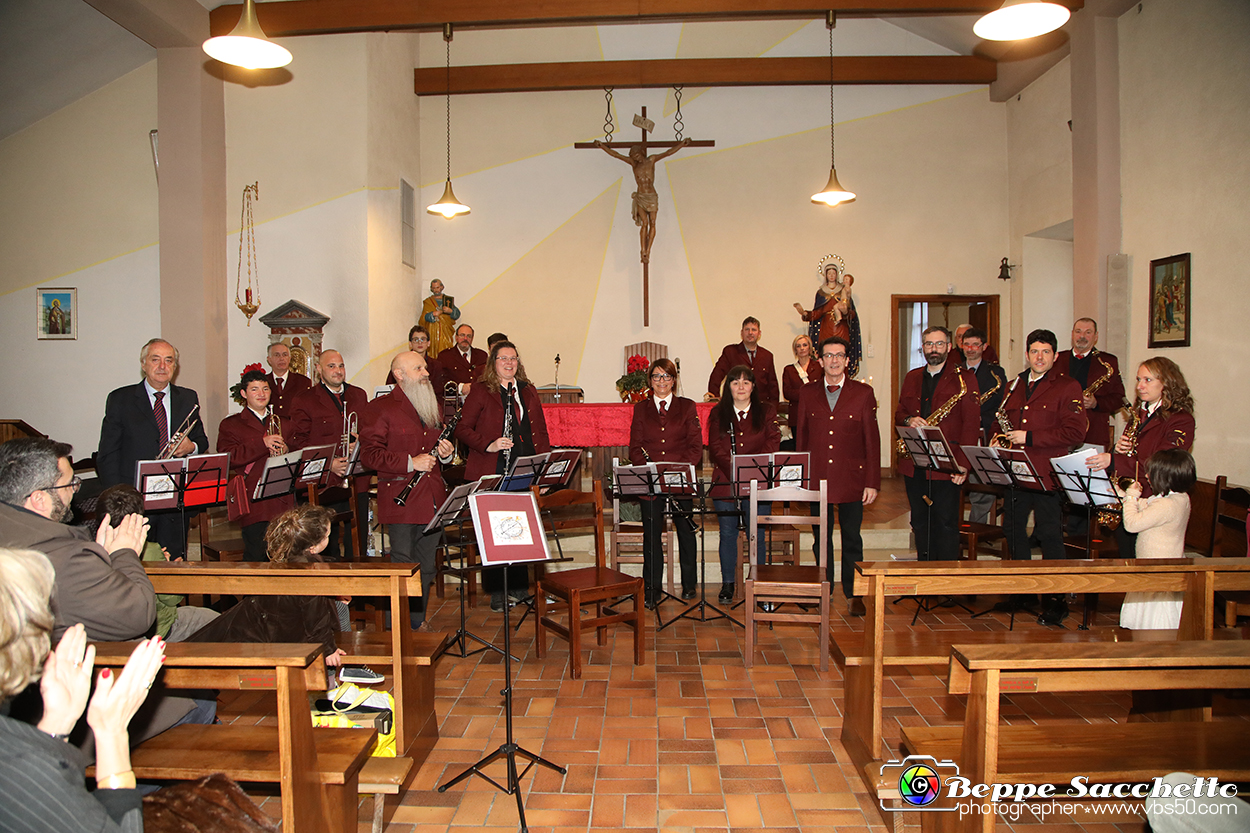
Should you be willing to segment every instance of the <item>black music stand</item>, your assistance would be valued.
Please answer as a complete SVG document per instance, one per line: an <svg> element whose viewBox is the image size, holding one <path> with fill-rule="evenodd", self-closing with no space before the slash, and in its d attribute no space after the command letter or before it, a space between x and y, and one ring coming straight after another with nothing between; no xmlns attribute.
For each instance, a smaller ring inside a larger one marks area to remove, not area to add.
<svg viewBox="0 0 1250 833"><path fill-rule="evenodd" d="M737 620L726 611L707 601L706 562L706 518L710 515L719 517L721 512L707 507L707 495L703 481L696 481L698 503L695 510L700 516L701 521L699 530L700 550L700 598L668 622L663 622L657 627L657 631L662 630L682 619L703 622L713 621L723 618L740 627L744 627L743 623ZM741 510L734 509L729 512L741 515ZM707 615L709 608L715 615Z"/></svg>
<svg viewBox="0 0 1250 833"><path fill-rule="evenodd" d="M654 499L663 498L662 509L674 523L683 518L688 523L694 524L689 516L677 514L672 500L673 488L684 489L686 494L694 494L693 465L676 463L649 463L639 466L614 466L613 471L616 492L618 496L630 496ZM658 606L668 599L682 601L666 590L662 582L652 590L659 597L655 606L657 629L665 627ZM644 586L646 581L644 556Z"/></svg>
<svg viewBox="0 0 1250 833"><path fill-rule="evenodd" d="M532 492L518 493L478 493L470 495L469 504L483 565L495 566L551 560L535 497ZM507 794L516 796L521 833L528 833L523 799L520 790L520 779L538 764L565 775L566 769L518 745L513 739L513 714L509 614L509 605L504 605L504 658L505 688L500 691L504 698L506 741L495 750L437 788L440 793L476 774ZM500 783L482 771L486 766L501 759L506 761L506 783ZM517 755L528 759L525 769L517 771ZM504 593L507 598L507 573L505 569L504 578Z"/></svg>
<svg viewBox="0 0 1250 833"><path fill-rule="evenodd" d="M546 453L516 458L497 484L492 487L490 491L511 492L526 491L538 480L545 466L550 455Z"/></svg>
<svg viewBox="0 0 1250 833"><path fill-rule="evenodd" d="M187 509L193 507L206 507L225 502L229 467L229 453L192 455L186 457L141 461L136 464L136 489L141 493L145 513L155 511L178 511L181 517L183 533L183 552L186 550Z"/></svg>
<svg viewBox="0 0 1250 833"><path fill-rule="evenodd" d="M551 452L531 457L521 458L517 461L517 467L532 460L542 462L532 476L523 474L523 479L529 481L530 487L546 488L548 492L555 491L568 487L581 457L581 449L556 449ZM513 630L519 631L525 620L535 608L535 599L533 593L527 593L525 598L517 600L516 604L526 608ZM505 594L505 604L510 604L510 599ZM561 550L561 560L573 560L564 558ZM500 489L504 491L516 491L513 489ZM557 546L560 550L559 540L557 535Z"/></svg>
<svg viewBox="0 0 1250 833"><path fill-rule="evenodd" d="M264 462L264 468L251 496L251 500L256 501L292 494L301 478L302 466L302 452L295 451L282 455L269 457Z"/></svg>
<svg viewBox="0 0 1250 833"><path fill-rule="evenodd" d="M1005 449L981 446L961 446L976 476L983 483L1006 486L1008 506L1014 511L1014 496L1017 489L1046 492L1048 489L1027 455L1022 449ZM1025 612L1036 617L1040 614L1033 608L1014 599L997 603L988 609L972 615L973 619L994 612L1004 612L1010 615L1009 630L1013 630L1016 612ZM1005 529L1007 553L1012 556L1010 530ZM1007 524L1007 515L1005 511L1003 524Z"/></svg>
<svg viewBox="0 0 1250 833"><path fill-rule="evenodd" d="M423 530L426 535L438 530L444 534L444 548L448 560L452 557L449 552L452 546L456 547L459 566L444 569L458 579L459 612L460 622L459 628L444 645L441 653L451 653L452 646L459 644L460 649L456 656L464 658L486 650L502 651L492 643L467 630L467 602L465 584L469 577L482 569L481 565L468 565L468 551L470 545L465 542L465 525L470 519L465 511L468 507L468 497L475 491L476 481L455 487ZM457 527L457 544L448 543L446 530L453 525ZM484 647L468 650L468 639L478 641Z"/></svg>
<svg viewBox="0 0 1250 833"><path fill-rule="evenodd" d="M1086 467L1086 459L1097 451L1091 448L1087 454L1074 453L1065 457L1051 459L1052 475L1057 490L1061 491L1070 506L1084 509L1086 516L1085 549L1087 558L1094 559L1093 543L1096 513L1102 508L1119 503L1120 496L1107 470L1095 471ZM1086 592L1082 620L1077 630L1088 630L1097 609L1099 594Z"/></svg>
<svg viewBox="0 0 1250 833"><path fill-rule="evenodd" d="M954 450L938 426L927 426L916 427L896 426L896 431L917 472L937 472L951 475L959 473L961 469L956 459ZM916 623L921 612L929 612L938 607L958 607L970 614L974 613L969 607L949 596L942 596L942 601L935 605L930 603L927 597L902 597L894 600L895 605L907 598L915 600L917 604L912 623ZM926 476L926 492L924 499L926 506L926 551L932 554L932 479Z"/></svg>

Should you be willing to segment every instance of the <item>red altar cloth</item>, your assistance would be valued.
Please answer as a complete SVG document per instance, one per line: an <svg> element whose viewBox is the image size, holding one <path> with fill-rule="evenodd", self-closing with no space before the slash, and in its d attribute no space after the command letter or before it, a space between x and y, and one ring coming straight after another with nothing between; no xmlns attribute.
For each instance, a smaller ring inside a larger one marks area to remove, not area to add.
<svg viewBox="0 0 1250 833"><path fill-rule="evenodd" d="M550 441L553 447L582 447L625 446L629 445L629 435L634 403L583 403L579 404L543 404L543 413L547 426ZM697 403L702 439L706 446L708 435L708 422L710 411L716 403Z"/></svg>

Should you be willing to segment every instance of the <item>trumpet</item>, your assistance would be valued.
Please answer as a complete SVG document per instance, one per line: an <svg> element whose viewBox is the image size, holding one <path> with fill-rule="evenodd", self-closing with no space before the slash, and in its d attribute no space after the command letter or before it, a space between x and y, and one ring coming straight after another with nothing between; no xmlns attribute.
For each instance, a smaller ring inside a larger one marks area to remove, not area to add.
<svg viewBox="0 0 1250 833"><path fill-rule="evenodd" d="M287 451L285 441L282 437L281 421L279 417L270 406L266 420L266 435L278 436L281 450L270 449L270 457L279 456Z"/></svg>
<svg viewBox="0 0 1250 833"><path fill-rule="evenodd" d="M353 438L358 435L358 414L354 411L348 411L345 405L343 417L343 432L340 439L340 445L343 453L339 454L339 448L335 447L335 457L350 457Z"/></svg>
<svg viewBox="0 0 1250 833"><path fill-rule="evenodd" d="M176 450L198 423L198 419L194 418L200 408L198 402L183 420L177 431L172 434L158 455L157 459L163 460L172 458Z"/></svg>

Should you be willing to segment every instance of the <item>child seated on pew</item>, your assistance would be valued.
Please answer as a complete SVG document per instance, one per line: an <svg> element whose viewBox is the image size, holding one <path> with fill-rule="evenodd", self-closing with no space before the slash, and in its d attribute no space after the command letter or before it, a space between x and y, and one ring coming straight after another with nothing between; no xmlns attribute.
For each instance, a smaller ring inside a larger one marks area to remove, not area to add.
<svg viewBox="0 0 1250 833"><path fill-rule="evenodd" d="M1141 484L1134 482L1122 491L1123 525L1125 531L1137 534L1136 558L1181 558L1184 553L1184 539L1190 512L1189 492L1196 482L1196 467L1191 453L1181 449L1165 449L1152 454L1147 463L1147 475L1155 494L1143 500ZM1175 629L1179 627L1182 607L1182 594L1178 592L1127 592L1120 614L1120 626L1129 629Z"/></svg>
<svg viewBox="0 0 1250 833"><path fill-rule="evenodd" d="M341 619L335 603L348 600L317 596L292 595L288 596L246 596L235 606L193 636L189 641L208 642L225 642L286 643L315 642L323 645L326 665L337 668L346 652L336 646L336 634L341 631ZM276 563L310 563L323 561L320 554L327 548L334 512L326 507L306 505L288 510L270 522L265 537L269 558Z"/></svg>

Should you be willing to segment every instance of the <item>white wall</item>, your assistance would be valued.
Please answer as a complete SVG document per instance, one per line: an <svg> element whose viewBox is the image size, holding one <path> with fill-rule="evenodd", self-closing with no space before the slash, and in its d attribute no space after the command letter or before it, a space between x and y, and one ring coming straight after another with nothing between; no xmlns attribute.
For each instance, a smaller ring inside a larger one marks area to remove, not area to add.
<svg viewBox="0 0 1250 833"><path fill-rule="evenodd" d="M1025 236L1022 246L1023 257L1017 280L1022 284L1024 335L1036 329L1048 329L1056 334L1060 351L1070 346L1070 333L1072 328L1073 282L1073 242L1030 236ZM1011 375L1024 368L1027 347L1021 339L1023 350L1016 360L1007 362L1005 367Z"/></svg>

